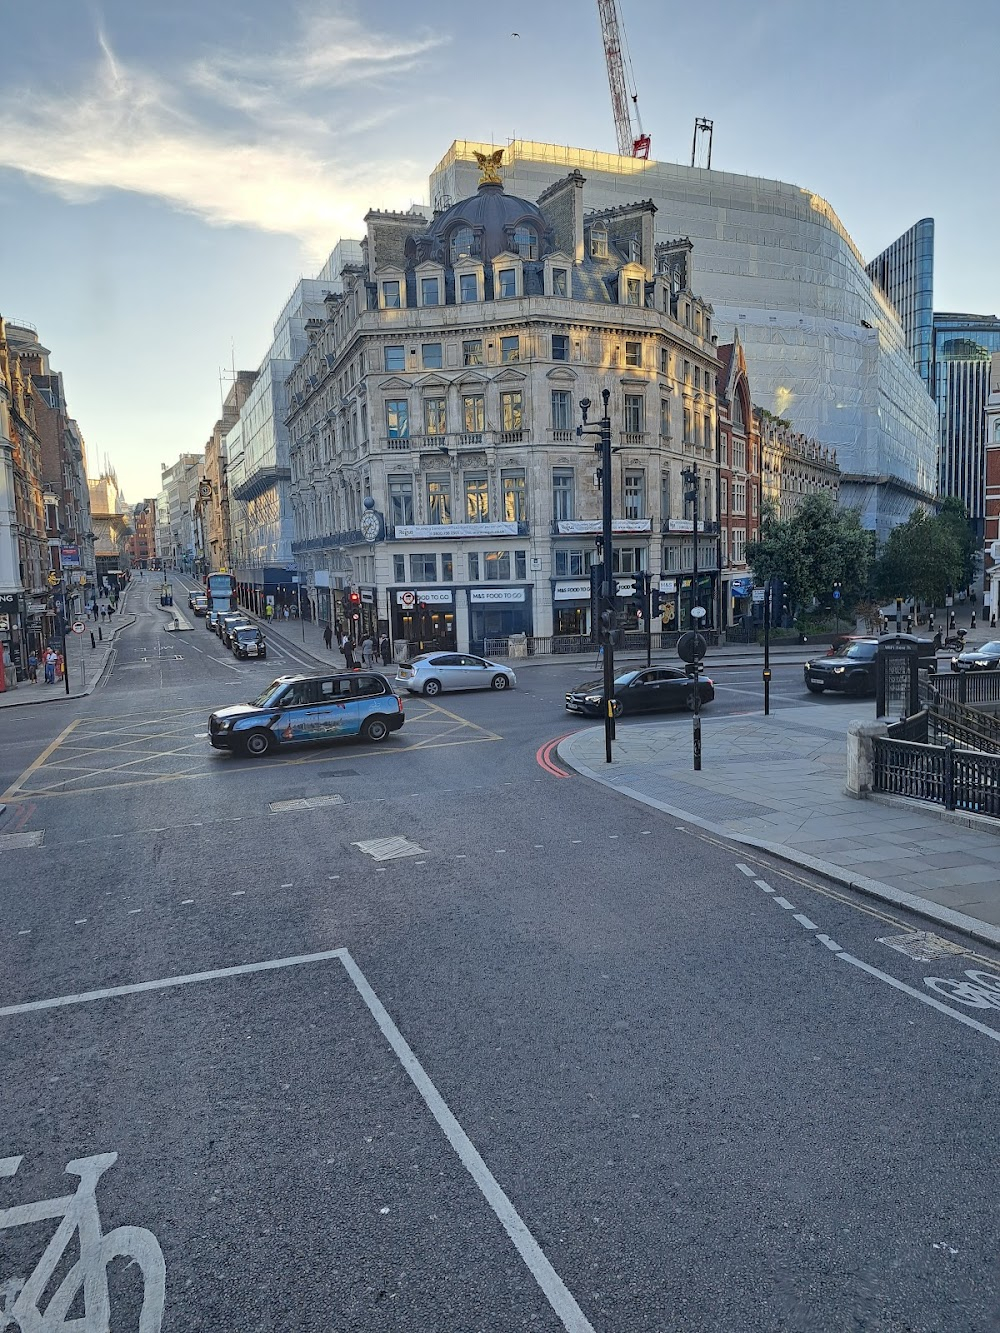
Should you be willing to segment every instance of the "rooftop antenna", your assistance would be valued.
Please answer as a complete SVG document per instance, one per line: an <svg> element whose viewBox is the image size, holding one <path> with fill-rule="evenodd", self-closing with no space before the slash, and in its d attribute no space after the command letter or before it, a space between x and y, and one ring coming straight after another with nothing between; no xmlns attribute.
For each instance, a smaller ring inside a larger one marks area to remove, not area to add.
<svg viewBox="0 0 1000 1333"><path fill-rule="evenodd" d="M695 168L700 133L702 137L702 143L707 143L707 159L703 164L705 169L711 169L713 126L714 120L702 117L696 117L694 124L694 131L692 143L691 166Z"/></svg>

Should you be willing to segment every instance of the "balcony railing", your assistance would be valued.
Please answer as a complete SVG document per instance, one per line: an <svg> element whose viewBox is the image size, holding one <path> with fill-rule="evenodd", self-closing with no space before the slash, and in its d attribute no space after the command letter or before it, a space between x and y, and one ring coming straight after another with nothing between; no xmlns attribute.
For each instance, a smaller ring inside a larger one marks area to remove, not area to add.
<svg viewBox="0 0 1000 1333"><path fill-rule="evenodd" d="M553 429L550 433L553 442L571 442L576 438L574 430L568 429Z"/></svg>
<svg viewBox="0 0 1000 1333"><path fill-rule="evenodd" d="M645 445L648 437L646 431L622 431L620 434L620 442L621 446L634 447Z"/></svg>

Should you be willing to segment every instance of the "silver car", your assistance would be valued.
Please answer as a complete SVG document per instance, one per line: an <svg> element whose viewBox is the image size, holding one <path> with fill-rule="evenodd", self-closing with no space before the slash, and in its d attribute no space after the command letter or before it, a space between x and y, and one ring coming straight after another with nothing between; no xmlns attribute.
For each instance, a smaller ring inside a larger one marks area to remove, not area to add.
<svg viewBox="0 0 1000 1333"><path fill-rule="evenodd" d="M397 668L396 684L410 692L434 696L446 690L460 690L481 689L505 690L516 685L516 675L508 666L468 654L444 652L422 654Z"/></svg>

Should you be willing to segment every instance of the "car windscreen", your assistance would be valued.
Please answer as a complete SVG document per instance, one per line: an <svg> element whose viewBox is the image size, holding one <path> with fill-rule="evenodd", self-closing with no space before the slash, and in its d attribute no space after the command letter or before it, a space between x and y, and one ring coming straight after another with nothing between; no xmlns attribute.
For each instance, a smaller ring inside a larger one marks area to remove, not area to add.
<svg viewBox="0 0 1000 1333"><path fill-rule="evenodd" d="M251 628L247 628L245 629L238 629L236 632L236 637L241 641L255 640L257 638L258 630Z"/></svg>
<svg viewBox="0 0 1000 1333"><path fill-rule="evenodd" d="M846 658L854 660L870 660L875 657L877 650L877 645L873 643L850 643L839 646L831 656L841 658Z"/></svg>
<svg viewBox="0 0 1000 1333"><path fill-rule="evenodd" d="M1000 656L1000 641L990 641L973 651L979 654L992 657L995 656Z"/></svg>
<svg viewBox="0 0 1000 1333"><path fill-rule="evenodd" d="M274 695L284 683L280 680L275 680L265 688L265 690L258 696L252 699L248 702L253 706L262 707L269 703Z"/></svg>

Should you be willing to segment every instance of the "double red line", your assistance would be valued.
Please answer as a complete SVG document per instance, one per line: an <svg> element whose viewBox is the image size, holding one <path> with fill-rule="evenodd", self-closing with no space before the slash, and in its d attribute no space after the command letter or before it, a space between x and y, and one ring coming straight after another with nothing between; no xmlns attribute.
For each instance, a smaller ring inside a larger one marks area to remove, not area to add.
<svg viewBox="0 0 1000 1333"><path fill-rule="evenodd" d="M560 778L567 778L573 776L570 772L558 766L552 758L553 752L563 738L571 733L567 733L548 742L539 748L536 754L536 762L547 772L553 776Z"/></svg>

